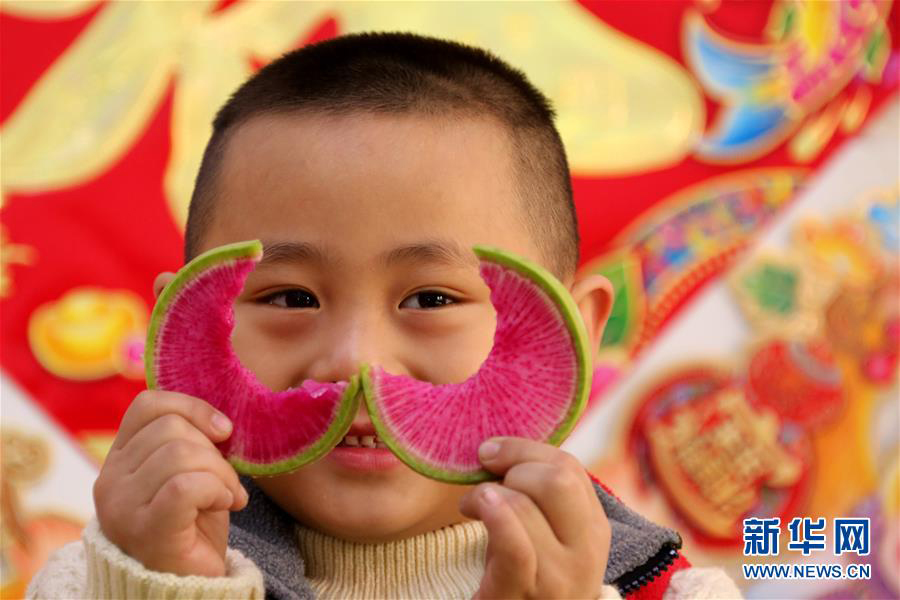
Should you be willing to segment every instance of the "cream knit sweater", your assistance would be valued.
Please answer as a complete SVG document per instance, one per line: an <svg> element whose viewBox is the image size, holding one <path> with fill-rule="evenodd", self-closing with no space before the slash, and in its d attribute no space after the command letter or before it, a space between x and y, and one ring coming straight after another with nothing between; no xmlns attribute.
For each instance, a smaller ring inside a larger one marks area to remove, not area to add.
<svg viewBox="0 0 900 600"><path fill-rule="evenodd" d="M383 544L359 544L342 541L304 528L298 528L298 542L305 561L306 576L319 598L470 598L477 589L482 575L487 536L482 523L472 522L449 527L405 540ZM176 600L263 599L264 595L263 577L256 566L238 551L229 549L226 558L228 575L216 578L193 576L182 577L148 570L105 538L94 519L85 528L81 542L69 544L54 554L29 585L26 597L45 599L98 598L156 598ZM732 581L720 570L691 568L673 574L666 598L739 598L740 594ZM613 586L603 586L600 598L620 598Z"/></svg>

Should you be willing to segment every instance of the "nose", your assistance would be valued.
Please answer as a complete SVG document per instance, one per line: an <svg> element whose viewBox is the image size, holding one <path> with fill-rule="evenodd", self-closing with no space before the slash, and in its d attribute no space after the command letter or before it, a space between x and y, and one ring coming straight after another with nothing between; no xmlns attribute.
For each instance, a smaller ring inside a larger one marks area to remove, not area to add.
<svg viewBox="0 0 900 600"><path fill-rule="evenodd" d="M391 370L392 362L389 358L390 351L389 340L383 322L374 311L354 311L353 315L344 315L336 314L324 324L324 329L319 336L321 343L316 352L316 356L307 373L307 377L320 381L347 381L354 375L358 373L362 364L377 364Z"/></svg>

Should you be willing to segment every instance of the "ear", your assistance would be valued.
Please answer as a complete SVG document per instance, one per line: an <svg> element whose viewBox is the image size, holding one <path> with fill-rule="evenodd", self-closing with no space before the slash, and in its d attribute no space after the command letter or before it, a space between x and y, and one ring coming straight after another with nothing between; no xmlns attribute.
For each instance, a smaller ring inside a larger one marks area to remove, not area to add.
<svg viewBox="0 0 900 600"><path fill-rule="evenodd" d="M612 309L614 298L614 290L610 281L601 275L595 274L577 276L570 288L571 293L578 307L585 324L591 344L592 359L596 360L604 329Z"/></svg>
<svg viewBox="0 0 900 600"><path fill-rule="evenodd" d="M155 298L158 298L160 294L166 285L174 279L175 274L171 272L163 272L158 275L154 281L153 286L153 293Z"/></svg>

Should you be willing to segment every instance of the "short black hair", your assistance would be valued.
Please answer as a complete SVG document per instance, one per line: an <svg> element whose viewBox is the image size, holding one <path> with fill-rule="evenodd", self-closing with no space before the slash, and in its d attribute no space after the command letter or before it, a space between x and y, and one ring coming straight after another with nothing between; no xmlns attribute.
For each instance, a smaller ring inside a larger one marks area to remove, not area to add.
<svg viewBox="0 0 900 600"><path fill-rule="evenodd" d="M452 115L491 118L507 130L513 151L518 193L522 202L524 222L552 270L562 277L572 273L577 266L579 238L570 177L564 147L554 124L555 114L547 98L529 82L523 73L484 50L454 42L407 33L365 33L341 36L292 51L262 68L239 88L217 113L191 198L185 235L185 256L188 260L197 254L204 232L212 220L217 178L231 131L251 118L262 115L299 113L348 114L359 112L390 114Z"/></svg>

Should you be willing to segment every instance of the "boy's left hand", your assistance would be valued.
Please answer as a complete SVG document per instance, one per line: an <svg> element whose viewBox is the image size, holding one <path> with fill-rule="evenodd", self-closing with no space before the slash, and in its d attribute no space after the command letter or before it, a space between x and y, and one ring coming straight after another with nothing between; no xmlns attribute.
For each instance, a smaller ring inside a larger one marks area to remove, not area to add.
<svg viewBox="0 0 900 600"><path fill-rule="evenodd" d="M493 438L480 446L480 459L486 469L502 477L502 483L485 483L479 485L461 499L460 510L464 515L483 521L489 535L484 575L476 598L596 598L600 596L610 547L610 529L608 521L585 470L573 456L553 446L519 438ZM496 443L495 452L491 452L491 443Z"/></svg>

